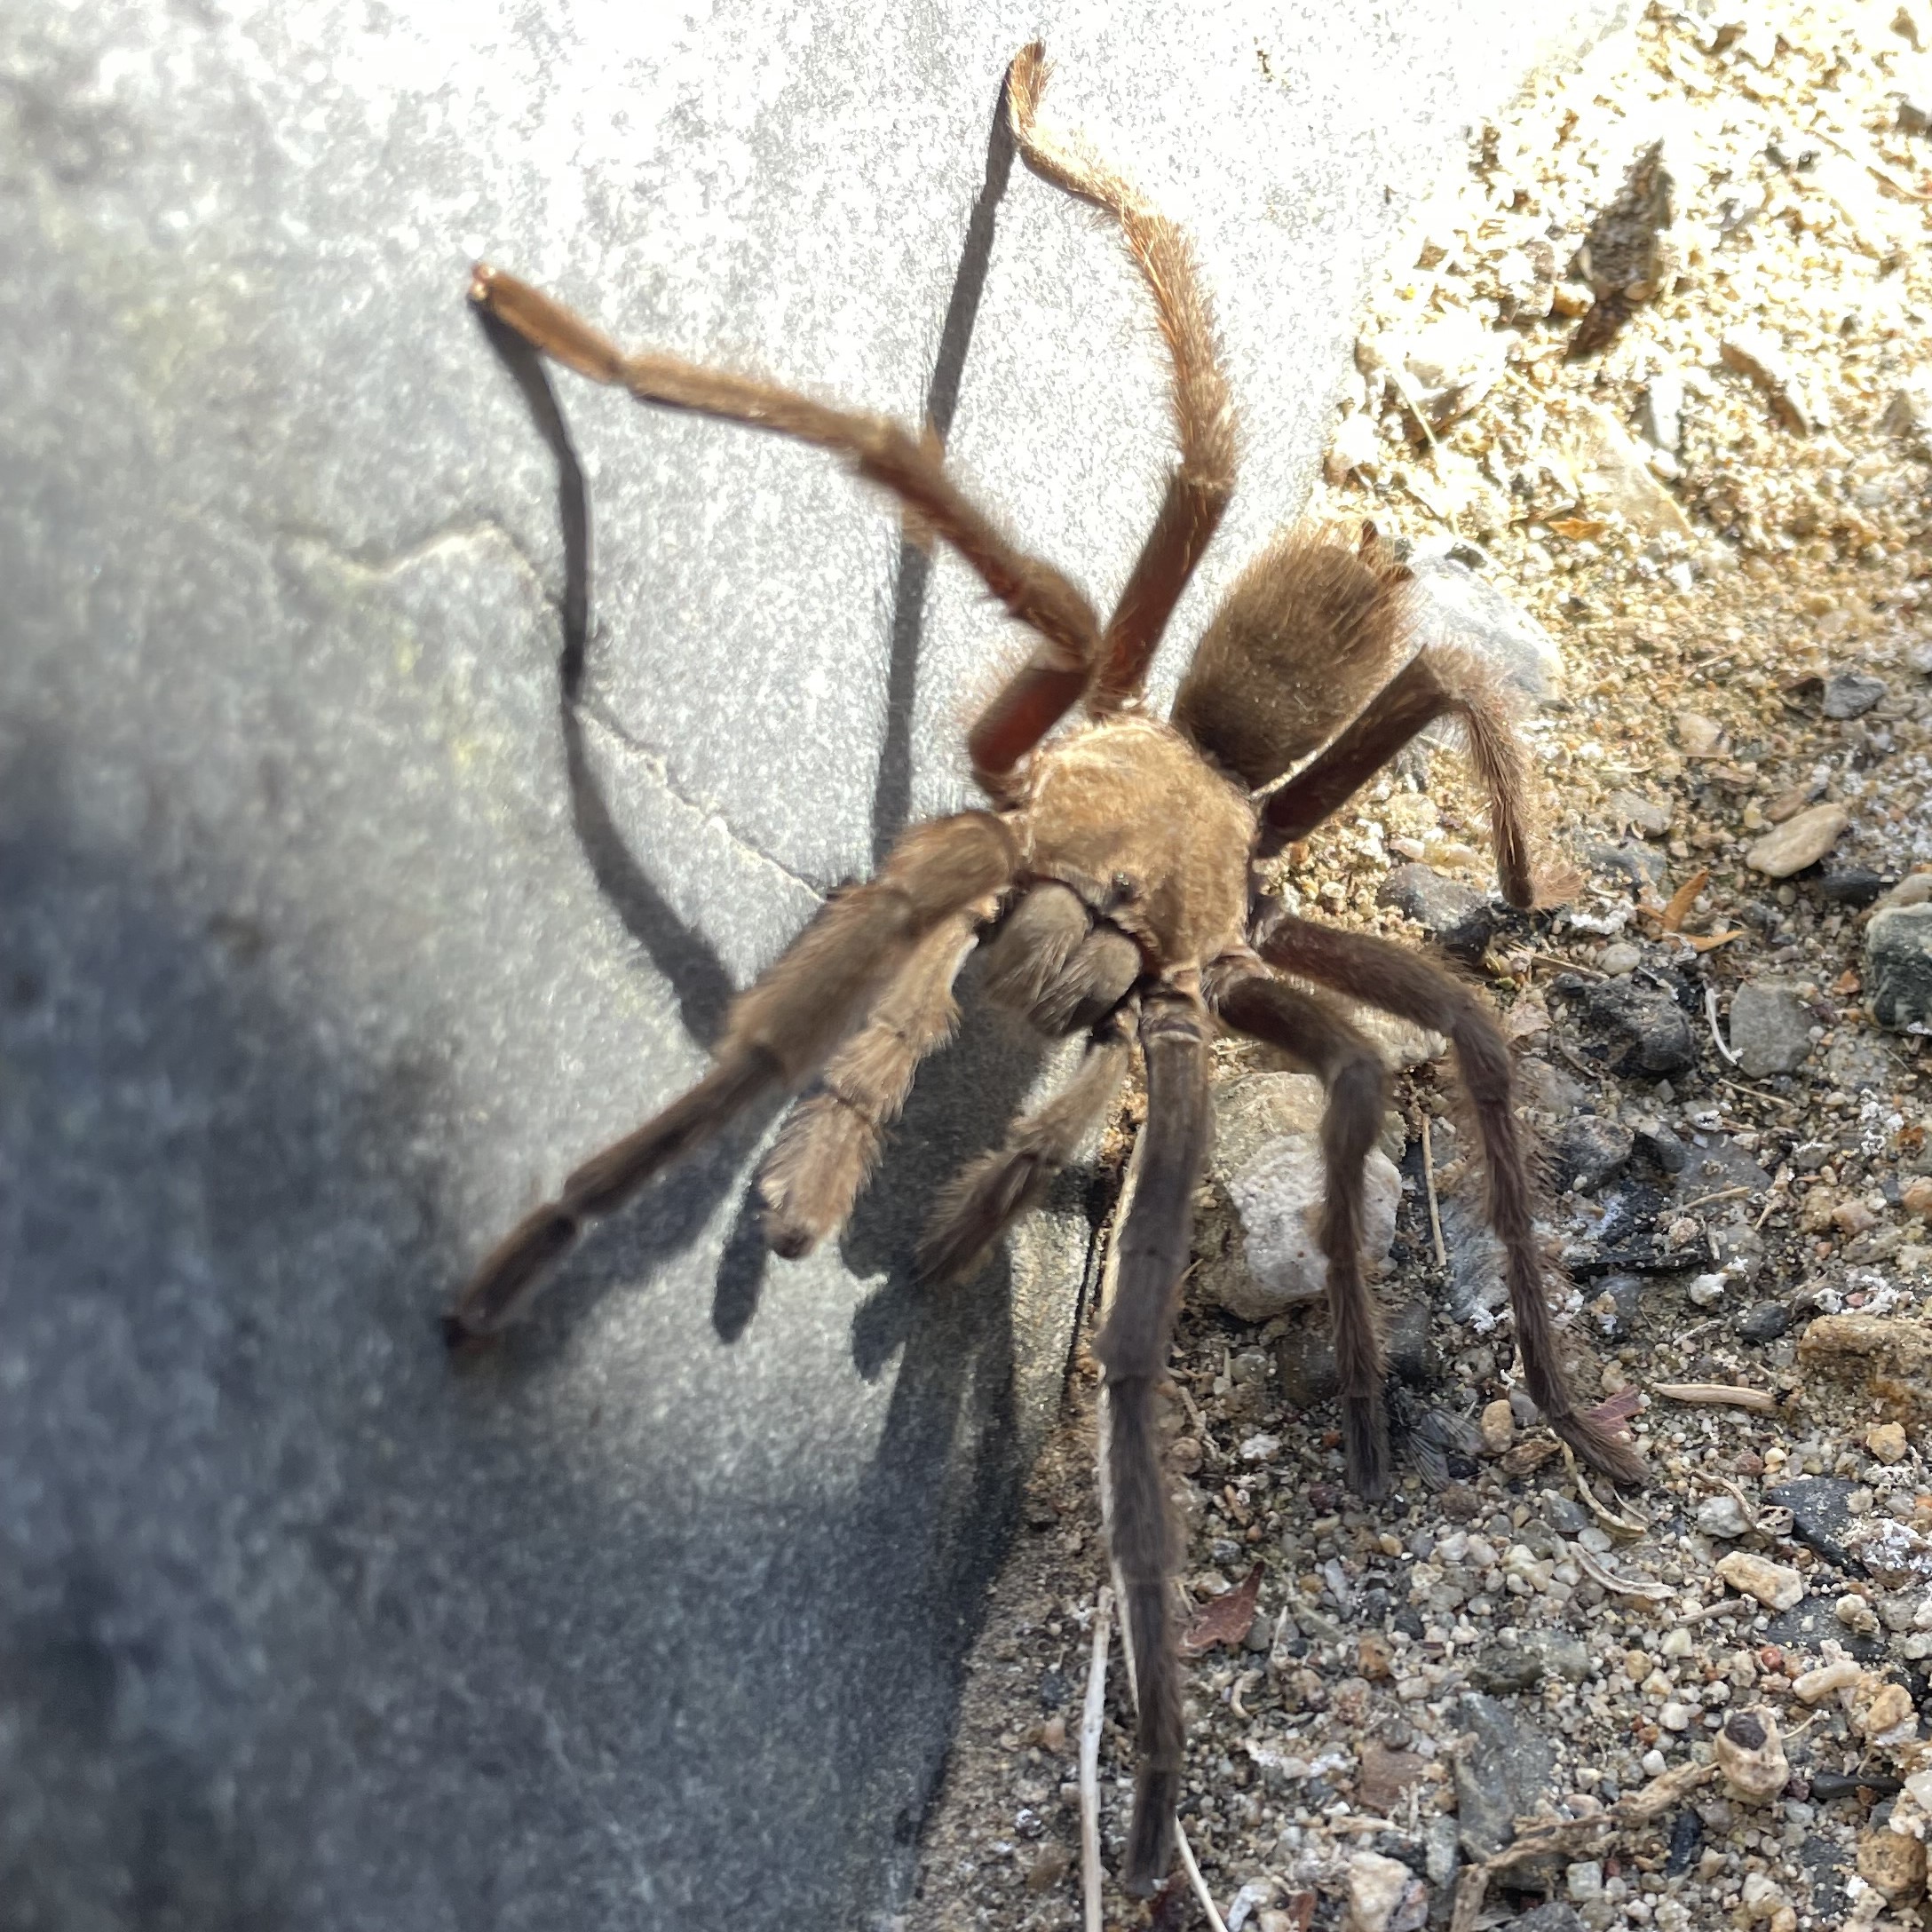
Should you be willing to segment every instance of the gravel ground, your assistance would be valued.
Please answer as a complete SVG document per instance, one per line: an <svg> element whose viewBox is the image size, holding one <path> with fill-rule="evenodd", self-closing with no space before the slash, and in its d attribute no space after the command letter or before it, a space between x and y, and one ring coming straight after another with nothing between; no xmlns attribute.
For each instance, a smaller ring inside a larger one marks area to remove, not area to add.
<svg viewBox="0 0 1932 1932"><path fill-rule="evenodd" d="M1358 929L1439 941L1483 978L1516 1044L1526 1109L1551 1149L1547 1239L1568 1270L1564 1328L1588 1400L1621 1397L1657 1482L1634 1501L1580 1484L1524 1397L1460 1154L1451 1068L1412 1043L1386 1142L1403 1184L1383 1283L1412 1410L1448 1453L1372 1512L1345 1493L1318 1313L1241 1319L1195 1293L1181 1318L1167 1417L1192 1616L1231 1592L1192 1666L1185 1831L1230 1932L1410 1932L1421 1926L1856 1928L1927 1925L1925 1829L1932 1807L1932 1496L1923 1429L1932 1415L1932 558L1927 544L1932 456L1932 8L1717 4L1662 11L1480 136L1373 300L1318 511L1405 537L1438 594L1489 604L1493 641L1548 693L1529 726L1576 891L1558 912L1522 917L1491 900L1481 808L1452 750L1410 758L1293 859L1286 882L1307 907ZM1082 1355L978 1646L907 1932L1081 1923L1076 1752L1104 1562L1092 1474L1093 1366ZM1131 1717L1116 1643L1100 1752L1104 1862L1118 1857L1131 1790ZM1147 1908L1108 1885L1109 1924L1207 1923L1184 1887ZM1283 1063L1231 1041L1217 1048L1222 1098ZM1208 1185L1199 1279L1225 1264L1227 1202ZM1098 1155L1103 1177L1125 1157L1131 1102Z"/></svg>

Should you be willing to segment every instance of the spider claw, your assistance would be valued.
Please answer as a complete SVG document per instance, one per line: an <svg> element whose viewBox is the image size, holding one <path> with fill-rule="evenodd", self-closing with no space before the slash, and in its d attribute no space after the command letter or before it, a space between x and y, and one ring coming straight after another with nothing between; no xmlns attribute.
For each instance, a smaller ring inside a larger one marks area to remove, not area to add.
<svg viewBox="0 0 1932 1932"><path fill-rule="evenodd" d="M1363 1501L1376 1501L1387 1495L1392 1475L1390 1434L1379 1395L1343 1397L1342 1405L1345 1459L1349 1485Z"/></svg>
<svg viewBox="0 0 1932 1932"><path fill-rule="evenodd" d="M1555 1434L1595 1469L1620 1485L1640 1488L1649 1485L1651 1470L1631 1444L1613 1434L1579 1411L1564 1416L1548 1418Z"/></svg>
<svg viewBox="0 0 1932 1932"><path fill-rule="evenodd" d="M1180 1776L1176 1770L1144 1767L1136 1782L1127 1855L1121 1883L1129 1896L1149 1897L1161 1887L1174 1859L1177 1804L1180 1793Z"/></svg>

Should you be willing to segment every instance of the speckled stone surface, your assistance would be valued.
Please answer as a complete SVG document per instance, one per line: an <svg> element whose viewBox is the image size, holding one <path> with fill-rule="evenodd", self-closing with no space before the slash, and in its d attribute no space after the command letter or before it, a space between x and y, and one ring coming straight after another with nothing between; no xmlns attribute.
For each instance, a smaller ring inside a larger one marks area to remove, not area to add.
<svg viewBox="0 0 1932 1932"><path fill-rule="evenodd" d="M468 1265L520 1209L699 1072L727 995L912 813L964 797L957 727L1012 642L954 563L907 555L890 514L819 456L558 382L597 537L578 702L560 701L574 524L543 420L462 301L467 262L480 251L581 303L618 333L910 416L937 409L962 474L1105 601L1123 578L1165 459L1160 371L1136 287L1105 234L987 142L1003 59L1037 29L1062 63L1050 99L1197 232L1246 414L1245 490L1179 621L1190 631L1255 541L1299 503L1324 435L1360 279L1469 119L1503 98L1553 29L1535 0L1402 10L863 8L119 6L88 0L0 16L0 1926L24 1928L863 1926L892 1909L944 1752L960 1658L1060 1368L1088 1231L1076 1186L1011 1259L946 1297L915 1293L906 1257L930 1189L995 1128L1034 1073L1015 1041L978 1033L930 1069L880 1185L841 1244L802 1265L764 1262L743 1200L756 1122L605 1227L532 1323L490 1359L452 1366L436 1321Z"/></svg>

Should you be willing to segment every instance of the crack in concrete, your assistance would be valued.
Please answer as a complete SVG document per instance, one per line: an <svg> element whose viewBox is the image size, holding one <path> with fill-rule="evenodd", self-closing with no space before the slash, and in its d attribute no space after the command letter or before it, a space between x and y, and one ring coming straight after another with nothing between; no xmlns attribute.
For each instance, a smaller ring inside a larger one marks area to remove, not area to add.
<svg viewBox="0 0 1932 1932"><path fill-rule="evenodd" d="M398 550L346 544L322 529L279 525L273 534L284 543L321 552L336 566L370 582L392 582L444 551L471 545L499 544L511 555L549 608L561 614L561 599L549 586L539 566L510 527L495 516L481 513L437 527ZM716 804L689 795L673 780L666 756L637 737L603 703L579 698L576 709L645 765L672 801L718 827L734 848L822 901L822 890L740 834Z"/></svg>
<svg viewBox="0 0 1932 1932"><path fill-rule="evenodd" d="M687 795L671 778L666 756L635 736L603 703L593 698L580 698L575 705L579 714L634 758L645 764L666 795L685 809L717 826L734 848L810 893L816 901L826 896L819 887L740 835L715 804Z"/></svg>
<svg viewBox="0 0 1932 1932"><path fill-rule="evenodd" d="M504 547L550 607L560 609L560 599L546 582L543 572L513 531L501 519L488 513L481 513L440 525L397 550L347 544L326 530L296 525L276 525L272 535L289 545L317 550L348 573L378 582L392 581L443 551L494 541Z"/></svg>

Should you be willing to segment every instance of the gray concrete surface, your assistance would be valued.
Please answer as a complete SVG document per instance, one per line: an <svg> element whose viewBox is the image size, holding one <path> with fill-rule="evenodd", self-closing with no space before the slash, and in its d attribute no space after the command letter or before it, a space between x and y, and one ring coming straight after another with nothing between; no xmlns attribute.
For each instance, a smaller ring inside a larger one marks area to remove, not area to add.
<svg viewBox="0 0 1932 1932"><path fill-rule="evenodd" d="M915 1294L905 1263L923 1198L1032 1077L1015 1043L978 1034L932 1067L880 1186L841 1245L803 1265L766 1266L742 1204L756 1124L602 1231L528 1329L489 1361L452 1366L436 1318L481 1248L566 1169L696 1073L726 997L907 817L962 796L958 726L1011 645L954 563L907 557L891 516L817 456L558 383L595 522L594 617L582 627L582 527L542 391L494 351L462 299L475 253L544 281L622 334L948 426L962 471L1104 599L1119 584L1154 499L1166 438L1152 330L1109 238L988 143L1003 59L1042 29L1062 69L1051 99L1196 230L1246 413L1245 492L1180 621L1186 631L1312 473L1363 273L1469 119L1502 99L1552 30L1541 0L1282 12L1223 5L719 6L698 20L637 5L75 4L0 12L0 1927L40 1928L862 1926L895 1909L943 1754L959 1659L1057 1379L1087 1233L1078 1188L1016 1258L950 1297Z"/></svg>

